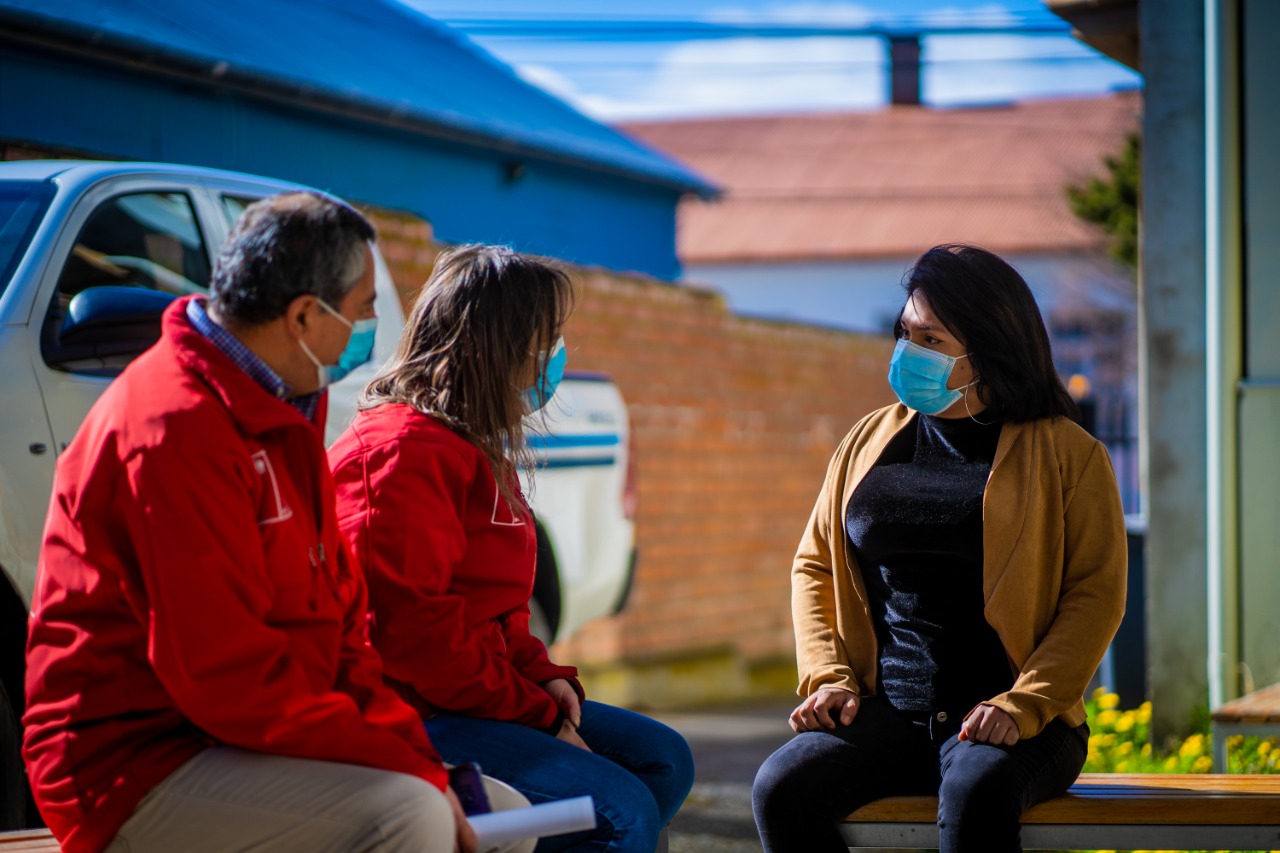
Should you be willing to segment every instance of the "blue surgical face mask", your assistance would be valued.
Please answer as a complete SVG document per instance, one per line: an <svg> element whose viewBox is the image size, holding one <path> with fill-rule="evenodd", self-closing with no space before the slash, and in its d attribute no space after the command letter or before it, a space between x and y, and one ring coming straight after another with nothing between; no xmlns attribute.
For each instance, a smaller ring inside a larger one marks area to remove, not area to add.
<svg viewBox="0 0 1280 853"><path fill-rule="evenodd" d="M956 363L961 358L968 358L968 353L958 357L949 356L899 338L892 355L888 376L891 387L902 403L908 407L924 414L935 415L944 411L961 399L964 389L974 385L976 381L956 389L947 389L947 382Z"/></svg>
<svg viewBox="0 0 1280 853"><path fill-rule="evenodd" d="M533 386L526 388L524 392L530 411L538 411L550 401L563 377L567 360L567 352L562 335L549 351L538 354L536 365L536 378Z"/></svg>
<svg viewBox="0 0 1280 853"><path fill-rule="evenodd" d="M351 371L369 361L372 356L376 333L377 317L351 322L323 300L317 298L318 304L351 330L349 340L340 357L337 365L324 365L314 355L304 341L299 340L304 352L316 367L320 390L347 376Z"/></svg>

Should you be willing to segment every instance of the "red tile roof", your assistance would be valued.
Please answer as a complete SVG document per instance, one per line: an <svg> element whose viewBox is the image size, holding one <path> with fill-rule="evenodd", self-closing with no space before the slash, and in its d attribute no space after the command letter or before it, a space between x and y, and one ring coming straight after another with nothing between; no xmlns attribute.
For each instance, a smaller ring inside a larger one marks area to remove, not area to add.
<svg viewBox="0 0 1280 853"><path fill-rule="evenodd" d="M978 108L893 107L879 112L791 115L623 124L622 130L683 160L727 189L718 202L686 200L679 210L678 251L684 263L848 258L911 255L940 242L965 241L999 252L1098 250L1104 244L1101 232L1074 217L1063 187L1104 171L1102 157L1119 153L1126 135L1140 129L1141 93L1127 92L1092 98L1047 100Z"/></svg>

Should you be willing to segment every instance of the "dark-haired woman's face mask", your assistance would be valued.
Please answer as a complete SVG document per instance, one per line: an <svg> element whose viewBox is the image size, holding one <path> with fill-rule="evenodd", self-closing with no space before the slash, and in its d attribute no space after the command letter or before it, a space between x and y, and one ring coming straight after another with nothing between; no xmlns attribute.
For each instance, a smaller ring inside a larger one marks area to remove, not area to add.
<svg viewBox="0 0 1280 853"><path fill-rule="evenodd" d="M902 404L925 414L935 415L943 413L965 396L965 389L978 384L968 364L961 365L957 376L952 377L960 361L970 356L965 343L935 315L930 304L921 292L914 292L908 299L899 318L901 334L890 361L889 382ZM957 387L948 387L953 380Z"/></svg>
<svg viewBox="0 0 1280 853"><path fill-rule="evenodd" d="M888 378L895 393L903 404L924 414L935 415L945 411L961 399L964 389L973 385L976 381L953 389L947 388L947 383L958 360L969 357L967 353L956 357L949 356L903 339L899 339L890 362Z"/></svg>

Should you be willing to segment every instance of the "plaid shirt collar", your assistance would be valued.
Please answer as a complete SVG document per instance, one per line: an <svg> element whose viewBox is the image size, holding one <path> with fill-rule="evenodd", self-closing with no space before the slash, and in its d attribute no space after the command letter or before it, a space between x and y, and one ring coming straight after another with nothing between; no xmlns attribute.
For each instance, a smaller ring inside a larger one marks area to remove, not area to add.
<svg viewBox="0 0 1280 853"><path fill-rule="evenodd" d="M321 392L289 397L292 388L232 334L209 317L207 313L205 299L195 298L188 303L186 312L189 321L196 330L209 340L269 393L295 407L309 422L314 420Z"/></svg>

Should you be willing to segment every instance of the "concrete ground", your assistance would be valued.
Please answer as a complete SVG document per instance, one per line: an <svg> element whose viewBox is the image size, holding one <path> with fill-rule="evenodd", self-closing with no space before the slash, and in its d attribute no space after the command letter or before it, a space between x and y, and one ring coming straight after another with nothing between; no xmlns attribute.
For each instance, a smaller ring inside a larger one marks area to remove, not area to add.
<svg viewBox="0 0 1280 853"><path fill-rule="evenodd" d="M790 699L776 702L702 711L657 713L652 715L683 734L692 749L696 766L695 784L689 798L671 825L670 853L759 853L760 847L751 812L751 784L757 768L776 749L790 739L792 733L786 721L794 704Z"/></svg>

